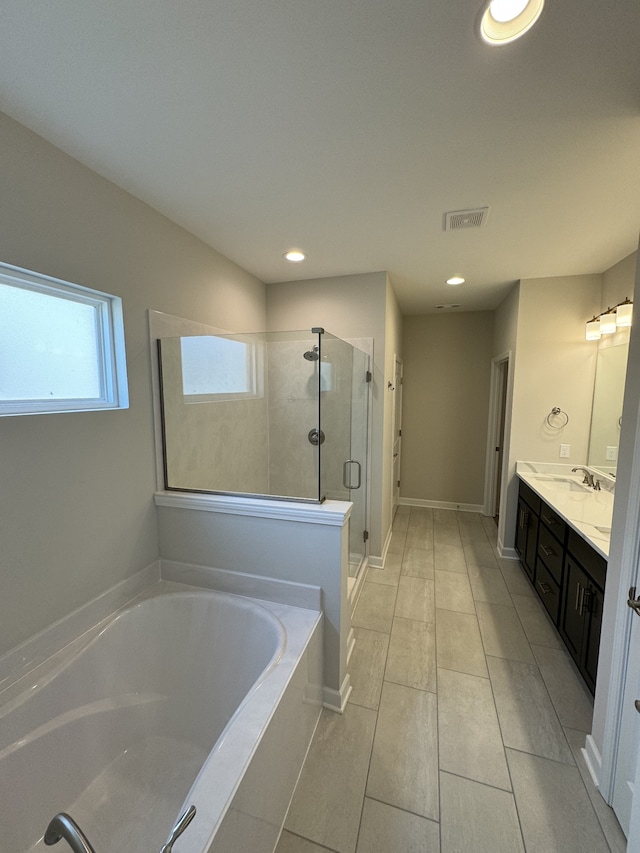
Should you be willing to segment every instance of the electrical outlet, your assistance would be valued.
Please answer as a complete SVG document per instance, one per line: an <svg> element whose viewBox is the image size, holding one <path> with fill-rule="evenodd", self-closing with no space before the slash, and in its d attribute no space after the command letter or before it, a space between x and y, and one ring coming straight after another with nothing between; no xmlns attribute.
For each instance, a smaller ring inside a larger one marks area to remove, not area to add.
<svg viewBox="0 0 640 853"><path fill-rule="evenodd" d="M606 452L605 457L607 461L615 461L617 458L617 446L606 446Z"/></svg>
<svg viewBox="0 0 640 853"><path fill-rule="evenodd" d="M570 445L568 444L560 444L560 450L559 454L560 458L569 458L570 456Z"/></svg>

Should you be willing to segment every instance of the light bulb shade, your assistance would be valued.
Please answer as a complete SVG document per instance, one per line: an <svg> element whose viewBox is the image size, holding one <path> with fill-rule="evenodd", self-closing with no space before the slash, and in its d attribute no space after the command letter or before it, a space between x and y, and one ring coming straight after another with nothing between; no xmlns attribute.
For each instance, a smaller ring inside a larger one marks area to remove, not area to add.
<svg viewBox="0 0 640 853"><path fill-rule="evenodd" d="M611 334L615 332L617 327L616 322L616 312L612 311L601 315L599 324L601 334Z"/></svg>
<svg viewBox="0 0 640 853"><path fill-rule="evenodd" d="M625 302L617 307L616 312L616 322L618 327L627 327L632 325L633 302Z"/></svg>
<svg viewBox="0 0 640 853"><path fill-rule="evenodd" d="M600 329L600 320L595 319L586 323L586 340L600 340L602 335Z"/></svg>

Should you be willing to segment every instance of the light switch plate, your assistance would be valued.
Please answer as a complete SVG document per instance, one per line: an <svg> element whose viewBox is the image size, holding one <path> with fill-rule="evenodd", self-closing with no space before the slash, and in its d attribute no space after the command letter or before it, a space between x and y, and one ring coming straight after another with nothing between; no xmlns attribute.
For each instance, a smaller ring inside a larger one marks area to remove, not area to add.
<svg viewBox="0 0 640 853"><path fill-rule="evenodd" d="M617 446L606 446L606 452L605 457L607 461L615 461L617 458Z"/></svg>
<svg viewBox="0 0 640 853"><path fill-rule="evenodd" d="M568 444L560 444L560 452L559 454L560 458L569 458L570 456L570 445Z"/></svg>

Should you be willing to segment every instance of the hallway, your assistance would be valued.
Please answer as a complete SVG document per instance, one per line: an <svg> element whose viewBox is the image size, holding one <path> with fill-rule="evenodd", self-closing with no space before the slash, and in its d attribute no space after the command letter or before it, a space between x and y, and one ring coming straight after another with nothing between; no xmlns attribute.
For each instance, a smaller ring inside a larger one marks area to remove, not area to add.
<svg viewBox="0 0 640 853"><path fill-rule="evenodd" d="M591 726L592 701L518 563L497 558L495 522L475 514L401 506L397 513L385 569L370 569L353 618L356 644L349 666L353 691L344 716L323 711L276 853L472 853L623 853L626 842L614 816L594 788L580 752Z"/></svg>

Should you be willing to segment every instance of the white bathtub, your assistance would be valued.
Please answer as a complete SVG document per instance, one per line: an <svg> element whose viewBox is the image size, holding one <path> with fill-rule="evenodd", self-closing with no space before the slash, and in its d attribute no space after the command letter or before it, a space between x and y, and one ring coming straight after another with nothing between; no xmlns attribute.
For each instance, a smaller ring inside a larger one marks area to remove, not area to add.
<svg viewBox="0 0 640 853"><path fill-rule="evenodd" d="M174 847L175 853L270 853L274 849L295 783L319 713L321 658L320 617L316 612L207 591L174 591L176 584L158 583L150 595L84 635L0 694L0 851L11 853L46 850L42 837L51 817L63 810L75 819L98 853L119 853L126 849L149 853L159 851L177 817L185 806L195 804L198 813ZM63 839L56 849L70 849Z"/></svg>

